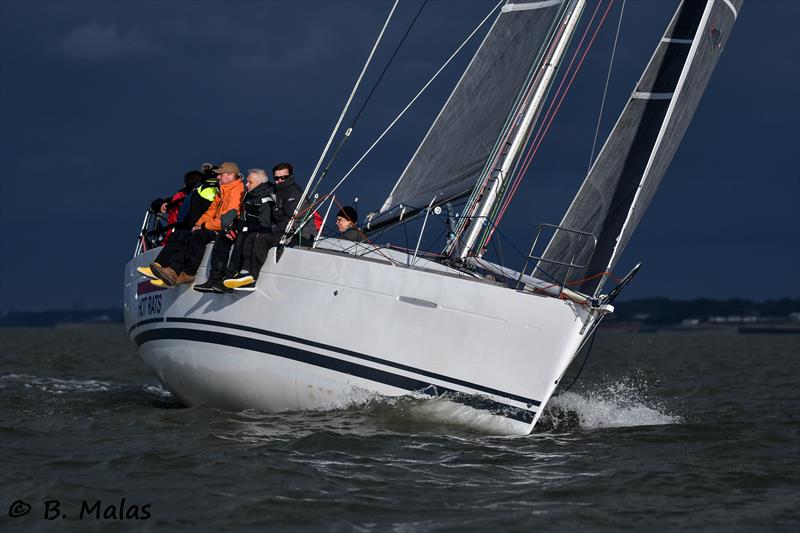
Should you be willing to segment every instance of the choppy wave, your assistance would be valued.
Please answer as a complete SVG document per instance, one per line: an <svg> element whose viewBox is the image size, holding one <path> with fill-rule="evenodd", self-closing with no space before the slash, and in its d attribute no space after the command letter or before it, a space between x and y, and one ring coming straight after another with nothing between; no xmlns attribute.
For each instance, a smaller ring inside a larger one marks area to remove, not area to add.
<svg viewBox="0 0 800 533"><path fill-rule="evenodd" d="M55 395L67 396L74 394L132 391L157 400L166 401L174 400L174 396L160 384L152 384L132 385L126 383L95 379L60 378L49 376L38 376L27 374L10 373L0 375L0 389L37 392Z"/></svg>
<svg viewBox="0 0 800 533"><path fill-rule="evenodd" d="M662 398L648 392L647 380L638 374L631 377L606 381L596 385L590 385L577 392L564 392L550 399L537 426L537 430L551 430L590 429L673 424L682 422L682 417L669 412ZM388 421L414 425L442 424L446 427L458 427L478 429L489 434L506 434L514 432L508 420L457 402L449 401L448 396L434 397L409 395L400 397L388 397L355 388L345 401L330 405L325 411L360 410L372 415L384 418Z"/></svg>
<svg viewBox="0 0 800 533"><path fill-rule="evenodd" d="M323 428L345 432L368 433L387 430L404 433L460 434L464 431L475 431L488 435L501 435L518 434L510 421L482 410L450 400L447 395L433 398L421 395L409 395L398 397L389 397L361 389L353 389L347 397L321 409L273 414L250 411L240 413L248 423L244 434L257 440L285 431L276 422L276 417L294 428L295 423L306 424L308 430ZM537 432L588 430L607 428L673 424L681 422L681 417L670 413L658 396L647 394L645 382L640 379L623 379L591 387L579 392L565 392L551 399L536 427ZM265 417L270 422L261 428ZM238 440L244 435L231 435Z"/></svg>
<svg viewBox="0 0 800 533"><path fill-rule="evenodd" d="M305 411L307 416L326 413L331 416L364 416L373 423L396 430L445 432L453 428L478 430L483 433L500 435L514 433L513 424L508 420L460 402L451 401L447 396L433 398L421 395L410 395L399 397L389 397L355 387L346 398L314 411ZM642 378L628 378L586 387L579 392L566 392L553 397L547 405L537 426L537 431L610 428L681 423L681 417L670 413L659 399L648 394ZM76 379L48 377L12 373L0 375L0 389L14 387L58 395L111 392L129 389L130 385L95 379ZM175 397L160 384L141 384L135 387L141 395L172 406Z"/></svg>
<svg viewBox="0 0 800 533"><path fill-rule="evenodd" d="M109 391L122 386L121 384L115 384L110 382L93 379L66 379L51 377L43 377L24 374L16 374L13 373L0 376L0 387L5 388L11 386L21 386L25 388L36 389L53 394L59 394L89 392L102 392Z"/></svg>

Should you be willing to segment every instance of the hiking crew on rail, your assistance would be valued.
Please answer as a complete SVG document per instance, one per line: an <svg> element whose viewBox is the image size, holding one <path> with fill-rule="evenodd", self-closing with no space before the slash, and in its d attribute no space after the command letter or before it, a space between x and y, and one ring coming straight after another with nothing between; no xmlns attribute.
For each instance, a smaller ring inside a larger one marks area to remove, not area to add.
<svg viewBox="0 0 800 533"><path fill-rule="evenodd" d="M203 170L192 175L199 185L191 191L188 173L182 202L177 208L165 201L154 200L152 210L170 208L179 210L173 234L150 266L136 269L141 273L151 278L154 284L169 287L194 281L208 243L213 243L206 282L194 286L196 291L218 293L229 292L234 289L252 291L270 249L279 244L302 196L302 190L293 177L293 166L288 163L280 163L272 169L274 182L270 182L264 169L251 169L247 175L245 188L237 163L226 162L218 167L205 163ZM288 241L287 246L313 241L321 226L321 218L315 212L310 222L301 227L299 234ZM305 211L309 206L307 200L304 204Z"/></svg>

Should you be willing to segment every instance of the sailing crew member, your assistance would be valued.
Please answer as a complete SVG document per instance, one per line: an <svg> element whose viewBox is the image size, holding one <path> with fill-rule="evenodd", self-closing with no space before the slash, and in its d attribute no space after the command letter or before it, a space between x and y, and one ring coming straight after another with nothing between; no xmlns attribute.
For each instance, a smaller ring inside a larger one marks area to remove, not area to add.
<svg viewBox="0 0 800 533"><path fill-rule="evenodd" d="M217 174L219 191L207 209L192 228L188 241L175 253L166 264L156 261L150 265L153 274L163 281L164 285L171 287L180 283L189 283L193 281L203 256L207 244L214 241L221 228L221 216L232 211L238 214L244 193L244 184L239 178L239 166L232 162L226 162L213 171Z"/></svg>
<svg viewBox="0 0 800 533"><path fill-rule="evenodd" d="M268 251L279 243L289 222L294 214L303 192L293 177L293 166L288 163L280 163L272 169L275 187L275 201L272 207L272 223L269 231L257 234L253 245L251 255L248 263L244 263L245 259L243 255L243 264L248 264L249 269L227 278L222 282L225 287L233 289L242 288L249 289L255 287L255 283L261 268L266 260ZM315 224L306 224L301 231L302 240L312 239L316 233ZM294 238L290 245L296 244L301 241Z"/></svg>
<svg viewBox="0 0 800 533"><path fill-rule="evenodd" d="M351 206L345 206L337 213L336 220L336 226L340 234L338 238L357 242L361 242L365 240L365 236L357 227L357 220L358 216L355 208Z"/></svg>
<svg viewBox="0 0 800 533"><path fill-rule="evenodd" d="M168 242L169 237L173 232L178 222L180 208L185 200L203 180L203 175L200 171L192 170L185 174L184 179L184 187L179 190L169 198L159 198L154 200L151 204L151 210L156 213L166 214L167 218L167 224L162 241L164 245Z"/></svg>
<svg viewBox="0 0 800 533"><path fill-rule="evenodd" d="M224 293L232 290L222 285L225 277L239 277L242 272L247 273L251 272L252 252L258 234L270 231L272 224L272 207L276 197L274 184L268 181L267 172L261 169L251 169L248 173L246 182L247 192L244 197L240 216L230 221L223 214L222 221L222 229L219 233L212 249L210 261L210 272L206 282L193 288L200 292ZM233 251L228 258L232 245Z"/></svg>
<svg viewBox="0 0 800 533"><path fill-rule="evenodd" d="M191 229L197 221L207 210L218 194L218 185L216 175L212 171L210 175L204 172L198 172L200 183L184 200L179 209L173 233L156 258L154 264L167 265L174 263L181 264L188 248L191 235ZM147 267L138 267L137 272L156 280L157 276L152 272L152 265ZM184 277L180 282L184 282Z"/></svg>

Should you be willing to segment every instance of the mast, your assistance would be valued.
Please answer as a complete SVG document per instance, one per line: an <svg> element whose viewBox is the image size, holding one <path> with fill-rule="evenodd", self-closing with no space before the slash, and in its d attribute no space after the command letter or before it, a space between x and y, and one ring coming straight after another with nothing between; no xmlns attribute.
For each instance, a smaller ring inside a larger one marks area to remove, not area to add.
<svg viewBox="0 0 800 533"><path fill-rule="evenodd" d="M503 148L486 183L483 194L464 214L469 222L457 236L447 253L453 259L463 259L470 255L481 255L480 251L474 249L477 241L486 227L489 215L500 198L510 171L531 134L532 127L541 109L561 60L567 48L585 6L587 0L570 0L562 16L559 27L538 67L539 71L529 90L529 96L515 113L515 119Z"/></svg>

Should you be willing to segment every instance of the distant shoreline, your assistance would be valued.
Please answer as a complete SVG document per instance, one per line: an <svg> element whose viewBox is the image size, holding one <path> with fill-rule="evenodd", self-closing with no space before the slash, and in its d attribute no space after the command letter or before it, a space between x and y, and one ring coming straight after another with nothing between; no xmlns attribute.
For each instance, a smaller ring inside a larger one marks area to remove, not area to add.
<svg viewBox="0 0 800 533"><path fill-rule="evenodd" d="M62 310L10 312L0 316L0 327L52 327L61 325L84 324L110 324L123 322L123 312L121 308L113 308L78 310Z"/></svg>

